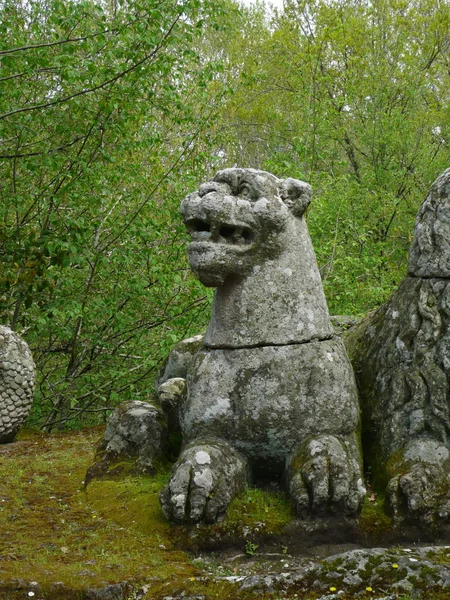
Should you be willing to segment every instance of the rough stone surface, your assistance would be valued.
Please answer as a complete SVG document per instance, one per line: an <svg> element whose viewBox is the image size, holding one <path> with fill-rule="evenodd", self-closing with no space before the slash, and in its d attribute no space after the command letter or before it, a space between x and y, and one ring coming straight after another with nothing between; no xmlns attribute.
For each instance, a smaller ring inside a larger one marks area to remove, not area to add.
<svg viewBox="0 0 450 600"><path fill-rule="evenodd" d="M326 592L326 599L339 598L342 593L354 595L351 597L367 597L367 588L371 588L370 596L375 599L388 598L398 598L399 593L410 593L422 590L450 590L450 570L448 565L449 547L424 547L387 549L383 548L359 549L332 555L325 559L293 570L286 568L282 572L259 574L236 578L235 582L240 590L259 592L292 591L305 592L309 591ZM336 595L329 592L335 591Z"/></svg>
<svg viewBox="0 0 450 600"><path fill-rule="evenodd" d="M447 519L450 513L450 496L448 435L450 431L450 368L450 331L449 326L450 304L450 281L442 279L428 279L407 277L385 305L347 334L346 344L353 361L359 385L363 420L363 437L366 461L373 467L377 485L384 485L388 482L387 495L390 506L396 516L407 515L411 519L432 523L435 519Z"/></svg>
<svg viewBox="0 0 450 600"><path fill-rule="evenodd" d="M0 443L11 442L26 419L33 401L35 378L35 367L29 347L21 337L6 327L0 325Z"/></svg>
<svg viewBox="0 0 450 600"><path fill-rule="evenodd" d="M311 436L331 433L346 436L355 431L359 420L359 412L355 387L350 363L343 349L343 344L339 337L331 340L284 346L270 346L248 349L203 349L195 357L187 380L188 397L183 405L181 418L183 435L189 443L199 436L212 436L229 441L252 461L277 461L282 469L287 455L299 444Z"/></svg>
<svg viewBox="0 0 450 600"><path fill-rule="evenodd" d="M330 512L341 516L346 515L355 515L358 511L366 492L361 476L359 457L358 440L355 433L348 435L318 435L306 440L298 449L291 459L289 467L289 491L295 507L298 514L305 516L309 513L323 515Z"/></svg>
<svg viewBox="0 0 450 600"><path fill-rule="evenodd" d="M160 409L141 401L132 401L121 404L109 417L104 437L97 449L94 463L88 470L85 480L85 486L94 478L117 475L123 473L154 474L158 464L165 456L168 444L168 435L166 418Z"/></svg>
<svg viewBox="0 0 450 600"><path fill-rule="evenodd" d="M186 361L186 353L167 362L162 378L183 377L187 366L187 394L181 402L180 422L184 443L189 445L175 466L171 481L161 498L167 516L177 521L212 521L225 510L234 495L242 488L245 470L257 478L262 475L278 478L284 473L295 505L299 512L357 514L365 491L361 476L361 460L357 437L359 410L354 377L342 342L335 337L331 326L318 269L303 215L311 199L311 187L306 183L291 179L282 181L268 173L251 169L226 169L182 202L181 211L192 240L188 250L190 266L203 284L216 287L210 324L201 349ZM221 447L237 453L246 464L246 469L232 467L229 474L223 460L228 452L220 452L210 468L212 482L226 480L226 487L214 486L213 501L197 506L198 489L192 482L193 456L204 451L203 439L212 439ZM207 508L219 504L220 510Z"/></svg>
<svg viewBox="0 0 450 600"><path fill-rule="evenodd" d="M223 516L231 500L246 487L247 471L246 459L241 455L229 444L223 441L197 439L195 443L185 448L173 469L173 475L168 486L161 492L161 504L166 517L173 520L193 522L204 521L208 523L213 523Z"/></svg>
<svg viewBox="0 0 450 600"><path fill-rule="evenodd" d="M353 327L357 324L358 319L352 316L342 315L334 315L330 317L330 321L333 328L335 334L342 335L346 331Z"/></svg>
<svg viewBox="0 0 450 600"><path fill-rule="evenodd" d="M181 377L176 377L167 380L159 386L157 393L160 406L167 416L168 420L169 429L173 431L180 431L180 423L179 418L181 405L185 396L186 388L186 379Z"/></svg>
<svg viewBox="0 0 450 600"><path fill-rule="evenodd" d="M450 277L450 169L447 169L433 184L426 199L421 206L416 219L413 241L411 246L408 269L410 274L417 277Z"/></svg>
<svg viewBox="0 0 450 600"><path fill-rule="evenodd" d="M189 261L193 271L206 286L216 287L211 319L204 343L207 347L224 348L238 348L259 345L298 343L315 339L325 339L333 336L319 272L306 224L302 217L311 199L312 191L308 184L292 179L281 181L269 173L248 169L227 169L218 173L212 181L200 186L199 191L188 196L181 205L181 211L192 240L188 248Z"/></svg>
<svg viewBox="0 0 450 600"><path fill-rule="evenodd" d="M406 517L410 520L430 524L450 519L450 462L449 458L450 412L450 274L448 263L450 252L450 170L447 170L434 184L419 212L410 258L409 270L417 276L405 278L388 302L345 335L345 343L352 358L360 392L363 420L363 442L366 462L373 467L376 486L386 486L388 507L398 519Z"/></svg>
<svg viewBox="0 0 450 600"><path fill-rule="evenodd" d="M156 382L156 390L158 391L160 386L169 379L180 378L186 378L188 370L194 356L203 346L204 335L202 334L181 341L175 346L165 361L162 367Z"/></svg>
<svg viewBox="0 0 450 600"><path fill-rule="evenodd" d="M131 587L132 586L125 582L123 583L107 585L107 586L103 588L91 588L87 590L84 595L84 600L126 600L131 597Z"/></svg>
<svg viewBox="0 0 450 600"><path fill-rule="evenodd" d="M185 396L186 388L186 379L189 368L195 355L203 346L204 334L202 334L180 341L171 352L165 361L156 380L156 391L159 403L162 409L167 416L169 429L172 431L180 431L180 425L179 416L181 404Z"/></svg>
<svg viewBox="0 0 450 600"><path fill-rule="evenodd" d="M203 344L205 333L180 341L171 352L165 361L157 379L156 389L160 406L168 417L169 430L180 430L179 415L186 390L186 381L187 374L197 352L203 348ZM356 325L357 321L354 317L343 315L330 316L330 321L335 334L340 335Z"/></svg>

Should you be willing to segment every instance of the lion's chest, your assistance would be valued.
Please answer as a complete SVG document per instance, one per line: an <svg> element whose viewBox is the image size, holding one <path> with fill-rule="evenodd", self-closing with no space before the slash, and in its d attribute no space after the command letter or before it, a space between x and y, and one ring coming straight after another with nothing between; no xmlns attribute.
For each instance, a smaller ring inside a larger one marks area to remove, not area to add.
<svg viewBox="0 0 450 600"><path fill-rule="evenodd" d="M358 419L358 408L351 368L340 340L334 340L284 346L269 346L260 348L203 350L196 355L188 377L188 395L182 411L182 429L186 441L201 437L217 437L231 441L239 449L248 455L283 456L307 436L318 433L346 434L355 429Z"/></svg>

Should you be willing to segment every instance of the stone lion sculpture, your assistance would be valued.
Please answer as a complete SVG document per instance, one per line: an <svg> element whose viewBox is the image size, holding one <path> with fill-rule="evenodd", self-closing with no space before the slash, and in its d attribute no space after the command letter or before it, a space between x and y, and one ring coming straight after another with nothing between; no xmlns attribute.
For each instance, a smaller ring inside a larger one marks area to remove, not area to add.
<svg viewBox="0 0 450 600"><path fill-rule="evenodd" d="M187 390L179 408L179 419L183 440L182 450L168 485L161 494L162 507L167 517L175 521L214 522L225 513L229 504L251 478L264 476L276 478L283 475L294 506L300 515L333 513L356 515L364 496L358 434L359 408L353 372L341 340L333 334L315 256L303 215L311 200L312 190L308 184L291 178L282 180L264 171L234 168L221 171L182 202L181 212L192 241L188 248L189 263L194 273L204 285L216 288L209 326L205 337L187 369ZM170 382L160 381L170 399Z"/></svg>
<svg viewBox="0 0 450 600"><path fill-rule="evenodd" d="M375 488L385 488L388 508L398 520L406 519L431 525L450 519L450 169L447 169L433 184L417 215L408 268L408 275L386 304L361 322L346 338L346 345L352 357L359 388L363 417L363 443L366 460L373 470Z"/></svg>
<svg viewBox="0 0 450 600"><path fill-rule="evenodd" d="M0 443L5 443L13 441L15 436L26 418L32 405L35 379L35 368L31 353L26 343L20 336L4 326L0 326Z"/></svg>

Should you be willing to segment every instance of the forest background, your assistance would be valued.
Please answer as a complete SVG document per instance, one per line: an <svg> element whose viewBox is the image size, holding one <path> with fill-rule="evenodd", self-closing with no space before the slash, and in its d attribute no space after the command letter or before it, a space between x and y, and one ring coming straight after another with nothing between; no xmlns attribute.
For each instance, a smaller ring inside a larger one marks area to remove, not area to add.
<svg viewBox="0 0 450 600"><path fill-rule="evenodd" d="M269 170L280 177L296 177L312 183L315 194L307 219L322 275L331 314L361 315L384 301L406 273L406 259L417 209L433 179L449 165L450 119L450 4L444 0L284 0L284 10L266 10L262 3L247 8L228 0L0 0L0 322L23 334L32 349L39 374L30 423L48 431L98 424L122 400L152 398L154 377L174 342L205 329L212 295L189 274L185 256L186 238L178 211L181 199L221 168L235 165Z"/></svg>

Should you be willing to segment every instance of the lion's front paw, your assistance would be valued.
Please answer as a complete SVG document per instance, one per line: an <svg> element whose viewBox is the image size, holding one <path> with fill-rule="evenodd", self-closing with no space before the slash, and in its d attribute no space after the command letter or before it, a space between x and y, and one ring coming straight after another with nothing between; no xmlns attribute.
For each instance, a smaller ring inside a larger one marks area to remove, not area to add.
<svg viewBox="0 0 450 600"><path fill-rule="evenodd" d="M210 523L217 521L220 516L224 515L232 499L245 488L247 480L247 466L244 458L240 455L226 442L201 442L197 441L185 448L174 467L170 482L163 490L160 497L163 512L168 519L180 522L198 522L202 521Z"/></svg>
<svg viewBox="0 0 450 600"><path fill-rule="evenodd" d="M332 435L325 435L308 441L296 452L291 461L289 471L289 490L298 514L304 515L310 512L317 514L332 513L341 513L347 515L355 515L359 510L366 491L363 485L357 447L352 443L344 443Z"/></svg>
<svg viewBox="0 0 450 600"><path fill-rule="evenodd" d="M448 471L448 450L443 446L431 441L423 442L417 441L406 450L400 463L395 466L394 472L389 481L386 492L386 499L387 507L397 520L421 521L430 524L450 519L450 475Z"/></svg>

